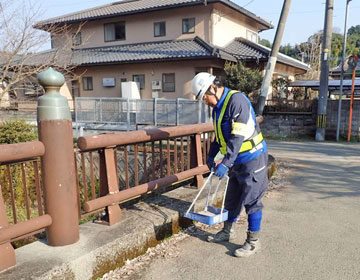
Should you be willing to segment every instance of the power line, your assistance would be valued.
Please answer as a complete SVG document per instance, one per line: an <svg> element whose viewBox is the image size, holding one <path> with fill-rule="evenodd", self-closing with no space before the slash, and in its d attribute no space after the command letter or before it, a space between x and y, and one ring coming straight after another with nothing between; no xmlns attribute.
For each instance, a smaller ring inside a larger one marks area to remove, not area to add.
<svg viewBox="0 0 360 280"><path fill-rule="evenodd" d="M256 0L252 0L250 1L241 7L243 7L243 8L247 6Z"/></svg>

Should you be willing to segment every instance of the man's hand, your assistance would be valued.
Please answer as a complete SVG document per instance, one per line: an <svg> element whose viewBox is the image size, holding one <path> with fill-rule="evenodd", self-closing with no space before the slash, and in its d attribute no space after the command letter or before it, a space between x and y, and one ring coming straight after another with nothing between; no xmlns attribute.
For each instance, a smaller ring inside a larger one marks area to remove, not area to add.
<svg viewBox="0 0 360 280"><path fill-rule="evenodd" d="M207 161L207 165L210 171L214 170L213 169L215 170L215 167L216 165L213 157L208 157Z"/></svg>
<svg viewBox="0 0 360 280"><path fill-rule="evenodd" d="M228 167L221 163L219 164L218 164L216 168L215 175L216 176L220 178L223 178L225 176L229 169Z"/></svg>

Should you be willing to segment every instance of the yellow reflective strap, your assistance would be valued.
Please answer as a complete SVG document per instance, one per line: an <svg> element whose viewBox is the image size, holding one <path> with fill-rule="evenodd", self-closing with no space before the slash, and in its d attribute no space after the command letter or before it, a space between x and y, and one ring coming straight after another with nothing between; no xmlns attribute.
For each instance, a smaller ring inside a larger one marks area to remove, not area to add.
<svg viewBox="0 0 360 280"><path fill-rule="evenodd" d="M219 139L218 134L216 120L216 113L214 110L214 118L213 123L215 132L215 136L217 143L219 143Z"/></svg>
<svg viewBox="0 0 360 280"><path fill-rule="evenodd" d="M231 134L243 136L246 137L244 136L248 135L250 129L247 124L238 122L233 122L232 125L232 129Z"/></svg>
<svg viewBox="0 0 360 280"><path fill-rule="evenodd" d="M240 153L248 151L252 149L253 147L251 142L249 141L244 141L242 144L241 148L240 149Z"/></svg>
<svg viewBox="0 0 360 280"><path fill-rule="evenodd" d="M243 143L240 149L240 153L249 151L251 150L259 144L264 140L262 133L261 132L252 139L255 145L256 146L253 146L252 141L248 140L243 142Z"/></svg>
<svg viewBox="0 0 360 280"><path fill-rule="evenodd" d="M229 91L226 97L220 113L219 118L217 123L218 139L219 141L220 139L220 143L218 142L221 146L220 151L222 154L226 154L227 152L227 145L222 132L221 127L221 123L225 112L227 107L227 105L230 99L233 94L239 92L235 90L231 91Z"/></svg>

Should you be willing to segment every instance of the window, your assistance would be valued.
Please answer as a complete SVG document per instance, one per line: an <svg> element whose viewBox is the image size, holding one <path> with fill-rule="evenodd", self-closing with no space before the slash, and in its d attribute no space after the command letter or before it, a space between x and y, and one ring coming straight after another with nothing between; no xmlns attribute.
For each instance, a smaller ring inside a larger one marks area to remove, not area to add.
<svg viewBox="0 0 360 280"><path fill-rule="evenodd" d="M249 40L256 43L258 42L258 34L255 32L248 30L247 31L247 35L246 35L248 40Z"/></svg>
<svg viewBox="0 0 360 280"><path fill-rule="evenodd" d="M118 22L116 23L109 23L104 25L104 34L105 42L107 42L119 40L125 40L126 38L125 26L125 22Z"/></svg>
<svg viewBox="0 0 360 280"><path fill-rule="evenodd" d="M84 91L88 91L93 90L93 81L92 77L83 77L82 79L83 85L83 89Z"/></svg>
<svg viewBox="0 0 360 280"><path fill-rule="evenodd" d="M166 34L166 23L164 22L155 22L154 25L154 37L158 37L165 36Z"/></svg>
<svg viewBox="0 0 360 280"><path fill-rule="evenodd" d="M195 18L186 18L188 19L183 19L182 22L182 32L183 34L190 33L194 33L195 31Z"/></svg>
<svg viewBox="0 0 360 280"><path fill-rule="evenodd" d="M137 75L133 75L133 81L138 83L140 87L140 89L144 89L145 87L145 75L143 74L139 74Z"/></svg>
<svg viewBox="0 0 360 280"><path fill-rule="evenodd" d="M72 38L72 42L73 46L78 46L82 44L82 41L81 32L77 32L79 33L74 33Z"/></svg>
<svg viewBox="0 0 360 280"><path fill-rule="evenodd" d="M163 92L175 92L175 73L164 73L162 76L162 88Z"/></svg>

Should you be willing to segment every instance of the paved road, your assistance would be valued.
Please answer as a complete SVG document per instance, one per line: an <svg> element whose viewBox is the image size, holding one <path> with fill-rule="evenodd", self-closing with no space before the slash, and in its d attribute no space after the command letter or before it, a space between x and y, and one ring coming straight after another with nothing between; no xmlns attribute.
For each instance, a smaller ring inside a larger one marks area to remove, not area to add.
<svg viewBox="0 0 360 280"><path fill-rule="evenodd" d="M288 184L282 196L264 199L265 205L262 238L263 248L262 252L248 259L239 259L232 256L231 252L238 244L243 242L245 238L246 225L238 225L239 236L235 243L213 244L204 241L206 233L202 234L198 233L183 240L178 245L180 252L179 256L175 258L156 258L135 278L144 280L155 279L189 280L262 279L360 279L360 144L354 144L316 143L312 142L301 143L289 142L270 142L270 153L274 155L279 159L290 159L292 163Z"/></svg>

